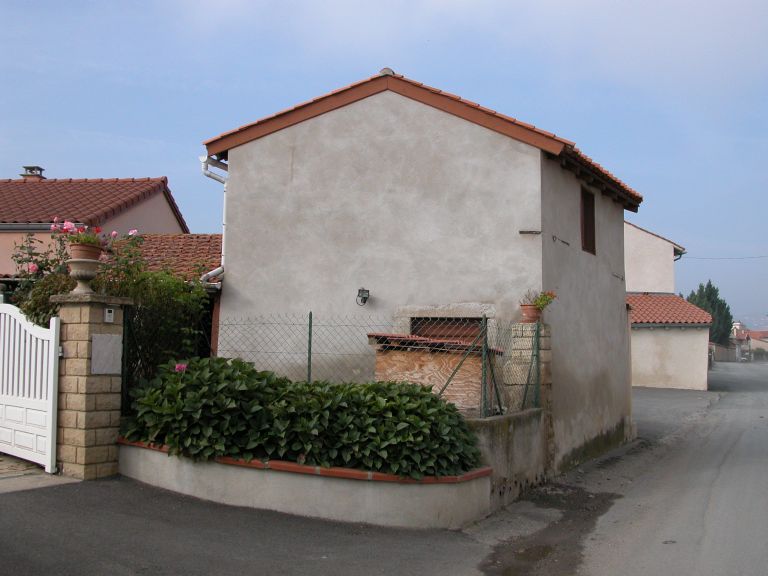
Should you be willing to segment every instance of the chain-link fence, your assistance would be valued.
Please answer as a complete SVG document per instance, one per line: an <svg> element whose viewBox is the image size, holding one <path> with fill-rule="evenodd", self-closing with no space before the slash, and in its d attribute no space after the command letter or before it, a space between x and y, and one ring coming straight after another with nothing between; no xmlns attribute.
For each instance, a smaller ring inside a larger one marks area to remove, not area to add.
<svg viewBox="0 0 768 576"><path fill-rule="evenodd" d="M244 358L260 370L269 370L294 380L311 381L324 380L341 382L406 381L428 386L467 414L483 416L517 411L539 405L538 325L483 318L441 318L429 317L389 318L369 316L323 316L310 313L304 314L278 314L240 319L228 318L220 320L217 352L220 356Z"/></svg>

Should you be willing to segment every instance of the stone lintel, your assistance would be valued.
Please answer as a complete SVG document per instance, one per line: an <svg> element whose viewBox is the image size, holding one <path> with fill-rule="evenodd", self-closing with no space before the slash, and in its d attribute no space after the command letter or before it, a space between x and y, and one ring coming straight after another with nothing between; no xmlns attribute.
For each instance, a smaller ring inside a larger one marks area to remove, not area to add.
<svg viewBox="0 0 768 576"><path fill-rule="evenodd" d="M51 296L50 301L57 304L101 304L109 306L127 306L132 304L133 300L128 297L122 297L99 294L94 293L90 294L80 294L69 293Z"/></svg>

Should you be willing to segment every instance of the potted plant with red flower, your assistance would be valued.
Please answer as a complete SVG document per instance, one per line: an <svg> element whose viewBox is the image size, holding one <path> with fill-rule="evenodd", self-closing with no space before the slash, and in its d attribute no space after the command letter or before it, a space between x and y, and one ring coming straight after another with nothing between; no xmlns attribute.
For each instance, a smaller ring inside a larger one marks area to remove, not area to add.
<svg viewBox="0 0 768 576"><path fill-rule="evenodd" d="M55 234L61 234L65 235L70 258L67 262L70 270L70 276L79 282L73 292L78 293L91 293L90 281L96 277L100 263L100 257L103 251L109 249L118 236L118 231L113 231L107 236L102 233L102 228L98 226L77 225L68 219L61 223L56 216L51 226L51 231ZM137 235L137 230L133 229L128 232L129 238Z"/></svg>
<svg viewBox="0 0 768 576"><path fill-rule="evenodd" d="M558 295L553 291L536 291L531 289L527 291L521 300L520 305L522 314L522 318L521 322L526 323L535 323L540 320L542 311L554 301Z"/></svg>

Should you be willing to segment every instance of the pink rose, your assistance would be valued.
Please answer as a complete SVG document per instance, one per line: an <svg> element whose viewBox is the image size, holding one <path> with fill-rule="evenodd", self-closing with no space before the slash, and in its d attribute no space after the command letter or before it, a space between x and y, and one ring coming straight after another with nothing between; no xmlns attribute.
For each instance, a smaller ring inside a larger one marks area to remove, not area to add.
<svg viewBox="0 0 768 576"><path fill-rule="evenodd" d="M187 364L183 363L177 363L175 367L175 371L178 372L185 372L187 368Z"/></svg>
<svg viewBox="0 0 768 576"><path fill-rule="evenodd" d="M138 232L138 230L136 229L132 229L128 231L128 236L135 236Z"/></svg>
<svg viewBox="0 0 768 576"><path fill-rule="evenodd" d="M33 262L29 264L28 269L30 273L37 273L39 270L39 268L37 264Z"/></svg>
<svg viewBox="0 0 768 576"><path fill-rule="evenodd" d="M110 233L110 235L112 238L116 238L118 236L118 232L114 230Z"/></svg>
<svg viewBox="0 0 768 576"><path fill-rule="evenodd" d="M67 232L71 232L75 231L76 228L74 223L70 221L66 220L62 226L63 230Z"/></svg>
<svg viewBox="0 0 768 576"><path fill-rule="evenodd" d="M58 229L58 225L54 223L55 224L51 224L50 230L53 231L59 230Z"/></svg>

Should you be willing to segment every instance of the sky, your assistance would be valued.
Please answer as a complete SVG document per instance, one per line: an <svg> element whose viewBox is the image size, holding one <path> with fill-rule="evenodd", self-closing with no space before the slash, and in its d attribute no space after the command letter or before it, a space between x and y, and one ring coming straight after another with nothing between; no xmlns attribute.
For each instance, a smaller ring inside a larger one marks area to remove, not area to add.
<svg viewBox="0 0 768 576"><path fill-rule="evenodd" d="M766 0L579 0L527 0L289 1L229 0L42 1L0 0L0 178L16 178L23 165L43 165L49 178L166 177L192 232L219 232L222 213L222 186L202 176L197 158L204 153L203 140L372 75L385 66L414 79L474 101L567 138L645 196L638 213L625 213L628 220L683 245L688 252L676 265L677 290L686 294L711 278L737 318L754 328L768 328L768 280L768 236L764 228L768 206L768 8Z"/></svg>

